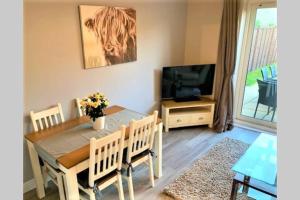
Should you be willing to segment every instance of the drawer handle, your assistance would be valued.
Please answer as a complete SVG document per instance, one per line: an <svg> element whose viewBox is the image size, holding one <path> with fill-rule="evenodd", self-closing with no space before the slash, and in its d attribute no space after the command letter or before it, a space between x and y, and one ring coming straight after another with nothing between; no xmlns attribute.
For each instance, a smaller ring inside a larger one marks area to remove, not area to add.
<svg viewBox="0 0 300 200"><path fill-rule="evenodd" d="M197 118L200 120L201 120L205 119L202 117Z"/></svg>
<svg viewBox="0 0 300 200"><path fill-rule="evenodd" d="M181 120L179 119L177 119L177 122L181 122Z"/></svg>

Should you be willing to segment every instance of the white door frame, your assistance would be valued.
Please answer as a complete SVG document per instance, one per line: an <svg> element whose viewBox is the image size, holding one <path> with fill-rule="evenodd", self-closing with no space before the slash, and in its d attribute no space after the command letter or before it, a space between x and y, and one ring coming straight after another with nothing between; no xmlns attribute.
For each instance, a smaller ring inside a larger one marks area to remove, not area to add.
<svg viewBox="0 0 300 200"><path fill-rule="evenodd" d="M276 123L262 120L254 119L254 118L241 115L244 93L245 84L249 58L251 47L252 38L254 31L256 12L258 8L267 8L276 7L276 2L269 2L265 3L257 2L249 3L245 6L245 10L244 15L242 19L242 23L239 34L241 36L239 39L240 45L237 55L238 59L236 63L237 68L236 71L237 74L235 86L236 86L235 91L236 95L234 100L237 102L234 106L234 123L249 126L256 129L259 129L271 132L276 132L276 127L277 127Z"/></svg>

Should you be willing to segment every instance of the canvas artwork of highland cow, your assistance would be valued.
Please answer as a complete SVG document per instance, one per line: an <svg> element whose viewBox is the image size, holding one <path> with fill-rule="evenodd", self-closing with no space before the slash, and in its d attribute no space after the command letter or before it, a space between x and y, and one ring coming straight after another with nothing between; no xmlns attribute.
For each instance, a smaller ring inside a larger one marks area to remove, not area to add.
<svg viewBox="0 0 300 200"><path fill-rule="evenodd" d="M80 5L79 7L82 39L85 68L90 68L106 66L129 62L136 61L137 57L136 36L136 13L135 9L118 7L100 6Z"/></svg>

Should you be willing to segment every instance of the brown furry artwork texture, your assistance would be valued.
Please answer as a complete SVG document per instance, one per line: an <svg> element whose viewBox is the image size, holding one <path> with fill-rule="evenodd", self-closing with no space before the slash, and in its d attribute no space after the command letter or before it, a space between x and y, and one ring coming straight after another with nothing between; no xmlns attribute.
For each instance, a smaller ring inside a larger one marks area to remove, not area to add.
<svg viewBox="0 0 300 200"><path fill-rule="evenodd" d="M104 55L107 65L110 65L128 62L135 61L137 56L136 47L136 11L130 8L110 7L103 7L96 12L94 16L85 20L84 25L91 31L92 31L97 39L97 42L101 43L103 49Z"/></svg>

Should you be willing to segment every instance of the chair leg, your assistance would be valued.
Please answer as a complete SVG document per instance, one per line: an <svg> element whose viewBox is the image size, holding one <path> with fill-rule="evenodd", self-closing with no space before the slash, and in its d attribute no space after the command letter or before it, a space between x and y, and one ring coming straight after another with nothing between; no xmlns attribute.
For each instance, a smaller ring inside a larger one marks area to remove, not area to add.
<svg viewBox="0 0 300 200"><path fill-rule="evenodd" d="M46 166L44 166L46 165L42 166L42 173L44 181L44 184L45 188L48 188L48 174Z"/></svg>
<svg viewBox="0 0 300 200"><path fill-rule="evenodd" d="M268 106L267 116L270 112L270 106Z"/></svg>
<svg viewBox="0 0 300 200"><path fill-rule="evenodd" d="M254 114L253 118L255 118L258 107L259 103L258 101L257 103Z"/></svg>
<svg viewBox="0 0 300 200"><path fill-rule="evenodd" d="M117 178L118 179L117 183L117 187L119 195L119 200L124 200L124 193L123 189L122 178L120 174L119 174Z"/></svg>
<svg viewBox="0 0 300 200"><path fill-rule="evenodd" d="M58 188L59 192L60 200L64 200L66 199L65 197L64 186L63 181L63 177L60 173L58 176L57 174L57 178Z"/></svg>
<svg viewBox="0 0 300 200"><path fill-rule="evenodd" d="M90 198L90 200L96 200L96 194L92 192L89 196Z"/></svg>
<svg viewBox="0 0 300 200"><path fill-rule="evenodd" d="M133 188L132 173L130 169L129 176L130 177L127 177L128 184L129 194L130 200L134 200L134 192Z"/></svg>
<svg viewBox="0 0 300 200"><path fill-rule="evenodd" d="M150 173L149 174L152 187L156 186L154 184L154 177L153 168L152 157L153 156L149 155L149 171Z"/></svg>

